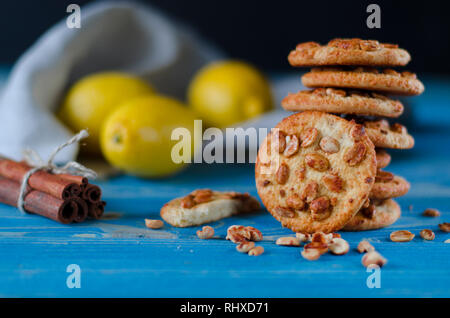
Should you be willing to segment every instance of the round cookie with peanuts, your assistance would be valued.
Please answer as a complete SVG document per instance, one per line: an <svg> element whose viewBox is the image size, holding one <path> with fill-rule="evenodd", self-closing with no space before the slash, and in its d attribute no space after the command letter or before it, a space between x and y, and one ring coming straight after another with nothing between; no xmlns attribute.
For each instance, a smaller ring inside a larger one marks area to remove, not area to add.
<svg viewBox="0 0 450 318"><path fill-rule="evenodd" d="M295 232L308 233L322 232L331 233L340 229L357 213L368 198L375 179L376 171L376 158L374 146L365 133L362 126L334 115L321 112L312 112L308 111L294 114L282 120L268 135L259 149L255 169L255 179L258 193L267 210L284 226Z"/></svg>
<svg viewBox="0 0 450 318"><path fill-rule="evenodd" d="M338 38L332 40L326 45L321 45L316 42L307 42L298 44L295 49L291 51L288 57L288 61L292 66L301 67L327 66L332 65L355 65L378 66L405 66L411 59L410 55L406 50L399 48L397 44L381 43L375 40L365 40L356 38L350 39L342 39Z"/></svg>
<svg viewBox="0 0 450 318"><path fill-rule="evenodd" d="M247 193L213 191L209 189L201 189L196 190L184 197L176 198L167 203L161 208L160 215L166 222L176 227L183 227L196 226L207 223L216 221L236 214L252 212L260 209L260 205L258 201Z"/></svg>
<svg viewBox="0 0 450 318"><path fill-rule="evenodd" d="M371 116L396 117L400 116L403 112L404 108L400 101L391 99L379 93L350 90L337 89L333 88L317 88L313 90L307 90L294 93L289 93L282 101L281 105L285 110L294 111L320 111L339 114L349 114Z"/></svg>
<svg viewBox="0 0 450 318"><path fill-rule="evenodd" d="M374 68L362 67L353 68L335 67L325 67L321 68L315 68L302 76L302 82L305 86L313 88L322 87L332 87L352 89L358 89L374 91L390 94L401 95L420 95L424 90L424 86L420 80L418 80L415 74L405 71L400 73L392 69L387 69L380 71Z"/></svg>
<svg viewBox="0 0 450 318"><path fill-rule="evenodd" d="M393 199L381 200L383 201L375 200L370 200L367 207L363 207L344 227L342 230L345 231L358 231L373 230L383 228L388 226L394 223L400 218L401 214L401 208Z"/></svg>

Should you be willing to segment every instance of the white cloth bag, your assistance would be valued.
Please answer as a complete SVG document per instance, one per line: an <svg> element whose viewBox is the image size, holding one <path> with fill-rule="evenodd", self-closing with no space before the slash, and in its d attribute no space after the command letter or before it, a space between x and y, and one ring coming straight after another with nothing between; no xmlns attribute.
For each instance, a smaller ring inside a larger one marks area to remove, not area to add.
<svg viewBox="0 0 450 318"><path fill-rule="evenodd" d="M66 89L76 80L89 73L106 70L117 70L133 73L147 78L159 92L183 99L186 87L193 74L203 65L223 56L212 47L203 43L184 27L168 19L152 8L131 2L99 2L81 8L81 28L68 28L65 19L48 30L17 62L12 71L0 98L0 154L16 160L21 160L23 148L33 148L41 157L46 158L59 145L68 139L73 135L52 115L60 103ZM78 150L77 146L72 146L59 153L56 162L65 162L75 159Z"/></svg>

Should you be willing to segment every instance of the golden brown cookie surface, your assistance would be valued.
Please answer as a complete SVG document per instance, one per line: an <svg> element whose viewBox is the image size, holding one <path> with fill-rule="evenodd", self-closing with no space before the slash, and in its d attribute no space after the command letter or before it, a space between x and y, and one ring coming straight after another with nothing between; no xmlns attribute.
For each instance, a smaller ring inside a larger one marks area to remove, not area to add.
<svg viewBox="0 0 450 318"><path fill-rule="evenodd" d="M394 175L388 171L378 170L375 181L369 196L372 199L385 199L397 197L405 195L410 189L410 183L403 178L399 176Z"/></svg>
<svg viewBox="0 0 450 318"><path fill-rule="evenodd" d="M345 90L329 88L318 88L313 90L301 91L297 93L291 93L282 100L282 107L287 110L292 111L320 111L341 114L350 114L374 116L397 117L401 115L404 108L401 102L389 98L381 94L358 91Z"/></svg>
<svg viewBox="0 0 450 318"><path fill-rule="evenodd" d="M389 153L388 153L383 149L377 148L376 150L377 168L380 169L387 167L391 161L391 157Z"/></svg>
<svg viewBox="0 0 450 318"><path fill-rule="evenodd" d="M281 223L295 232L312 233L320 231L327 233L335 232L345 225L367 199L375 179L376 170L375 148L360 125L327 113L309 111L291 115L281 121L267 137L260 147L255 168L255 177L258 193L269 212Z"/></svg>
<svg viewBox="0 0 450 318"><path fill-rule="evenodd" d="M363 124L367 134L376 147L388 148L397 149L411 149L414 145L414 139L408 132L405 126L397 123L390 125L388 121L384 119L374 121L365 121Z"/></svg>
<svg viewBox="0 0 450 318"><path fill-rule="evenodd" d="M297 45L295 50L291 51L288 57L288 61L292 66L303 67L335 65L354 65L377 66L403 66L407 64L411 58L408 52L394 44L380 43L375 40L349 39L335 39L330 41L327 45L321 45L315 42L311 42L301 43Z"/></svg>
<svg viewBox="0 0 450 318"><path fill-rule="evenodd" d="M346 224L342 230L347 231L358 231L373 230L382 228L390 225L397 221L401 214L401 208L393 199L388 199L383 201L374 203L371 202L369 206L361 210Z"/></svg>
<svg viewBox="0 0 450 318"><path fill-rule="evenodd" d="M331 68L316 68L302 76L302 83L308 87L332 87L367 90L399 95L419 95L424 91L424 87L421 81L417 79L415 74L408 72L399 73L394 70L390 69L379 71L377 69L364 67L350 68L341 68L337 67Z"/></svg>

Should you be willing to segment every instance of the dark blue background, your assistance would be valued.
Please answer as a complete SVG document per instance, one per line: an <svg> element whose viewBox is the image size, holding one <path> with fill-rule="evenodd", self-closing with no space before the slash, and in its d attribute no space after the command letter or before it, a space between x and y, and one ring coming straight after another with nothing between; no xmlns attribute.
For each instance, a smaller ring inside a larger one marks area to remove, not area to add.
<svg viewBox="0 0 450 318"><path fill-rule="evenodd" d="M234 0L220 1L194 0L190 1L174 0L152 0L140 2L149 3L170 15L178 18L233 57L244 59L252 62L258 66L271 71L289 70L288 62L283 58L298 42L312 40L325 42L334 37L352 37L373 38L381 41L398 43L403 47L413 52L413 61L407 66L416 72L450 73L450 16L449 5L442 1L304 1L300 0L294 1L281 0L273 1ZM2 1L0 9L0 41L3 45L0 51L0 63L13 63L42 33L59 20L67 16L66 9L67 5L74 2L80 5L90 2L83 0L72 1L29 0L25 1ZM382 11L382 30L366 28L366 6L373 2L380 4Z"/></svg>

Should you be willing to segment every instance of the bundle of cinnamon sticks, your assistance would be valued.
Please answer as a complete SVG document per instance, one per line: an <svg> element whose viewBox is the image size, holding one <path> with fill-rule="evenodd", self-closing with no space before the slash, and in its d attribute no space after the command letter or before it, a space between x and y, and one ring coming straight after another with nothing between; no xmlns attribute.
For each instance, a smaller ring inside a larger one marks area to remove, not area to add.
<svg viewBox="0 0 450 318"><path fill-rule="evenodd" d="M37 214L54 220L64 224L68 224L74 222L82 222L87 218L99 219L102 216L106 202L101 200L101 189L97 186L89 183L87 178L80 176L68 174L54 174L44 171L37 171L31 175L28 181L28 187L24 199L24 208L27 212ZM18 162L8 159L0 158L0 202L17 207L21 183L26 173L32 168L24 162Z"/></svg>

